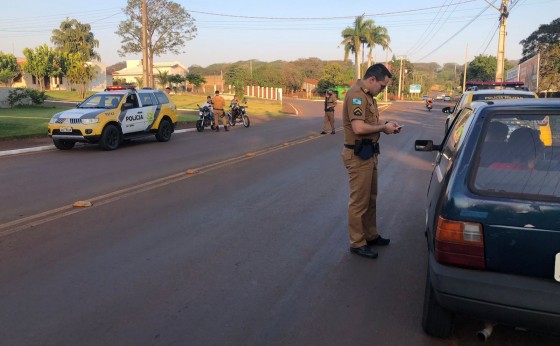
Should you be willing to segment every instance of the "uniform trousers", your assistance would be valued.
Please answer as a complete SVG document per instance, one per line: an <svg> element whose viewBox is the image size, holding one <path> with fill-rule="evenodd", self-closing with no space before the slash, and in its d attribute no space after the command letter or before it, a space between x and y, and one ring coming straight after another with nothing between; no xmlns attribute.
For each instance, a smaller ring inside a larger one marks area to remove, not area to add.
<svg viewBox="0 0 560 346"><path fill-rule="evenodd" d="M378 236L376 222L376 201L378 189L377 178L377 169L378 159L376 154L368 160L364 160L355 155L353 149L344 148L342 154L344 164L348 172L349 177L350 193L348 208L348 229L351 247L356 248L366 245L366 241L376 239Z"/></svg>
<svg viewBox="0 0 560 346"><path fill-rule="evenodd" d="M223 110L220 110L214 109L215 119L215 126L219 126L219 124L220 118L221 118L223 126L226 127L227 125L227 120L225 116L225 114Z"/></svg>
<svg viewBox="0 0 560 346"><path fill-rule="evenodd" d="M323 132L327 132L329 123L330 123L331 131L333 131L335 130L334 123L334 110L332 111L325 111L324 122Z"/></svg>

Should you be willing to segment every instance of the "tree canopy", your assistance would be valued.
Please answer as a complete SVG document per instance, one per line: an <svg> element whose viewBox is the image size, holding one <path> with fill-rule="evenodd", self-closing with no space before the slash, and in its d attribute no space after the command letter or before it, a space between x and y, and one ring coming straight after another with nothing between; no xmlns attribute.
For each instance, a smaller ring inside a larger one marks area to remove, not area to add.
<svg viewBox="0 0 560 346"><path fill-rule="evenodd" d="M169 0L146 0L147 4L147 16L148 20L147 31L147 46L149 66L153 66L153 57L168 53L180 54L187 41L191 40L196 37L197 29L194 23L194 19L190 15L181 5ZM118 52L120 56L124 56L129 53L142 53L142 19L141 0L127 0L127 7L123 9L123 13L127 16L126 20L120 23L116 34L122 37L121 48ZM150 80L153 80L152 69L148 68L150 76Z"/></svg>
<svg viewBox="0 0 560 346"><path fill-rule="evenodd" d="M519 42L523 46L521 62L526 61L537 53L546 51L550 47L560 43L560 18L557 18L549 24L543 24L541 26L525 39Z"/></svg>
<svg viewBox="0 0 560 346"><path fill-rule="evenodd" d="M73 54L80 54L83 58L84 61L96 60L100 62L101 58L100 56L95 50L95 48L99 47L99 42L91 31L91 27L90 24L83 24L74 19L68 19L68 18L61 23L59 29L54 29L52 32L51 41L54 45L56 50L61 52Z"/></svg>
<svg viewBox="0 0 560 346"><path fill-rule="evenodd" d="M0 82L6 85L11 86L14 79L18 75L19 71L19 66L18 66L16 57L12 54L5 54L2 52L0 52Z"/></svg>

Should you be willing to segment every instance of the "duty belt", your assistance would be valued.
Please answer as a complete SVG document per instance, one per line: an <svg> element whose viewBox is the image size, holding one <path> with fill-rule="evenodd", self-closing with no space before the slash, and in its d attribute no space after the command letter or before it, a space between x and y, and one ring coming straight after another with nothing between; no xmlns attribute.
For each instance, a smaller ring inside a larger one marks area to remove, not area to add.
<svg viewBox="0 0 560 346"><path fill-rule="evenodd" d="M354 145L348 144L344 144L344 147L355 150L356 155L358 151L359 152L361 147L366 146L371 146L374 154L379 154L380 152L379 148L379 144L378 142L374 142L370 139L364 139L362 140L356 140Z"/></svg>

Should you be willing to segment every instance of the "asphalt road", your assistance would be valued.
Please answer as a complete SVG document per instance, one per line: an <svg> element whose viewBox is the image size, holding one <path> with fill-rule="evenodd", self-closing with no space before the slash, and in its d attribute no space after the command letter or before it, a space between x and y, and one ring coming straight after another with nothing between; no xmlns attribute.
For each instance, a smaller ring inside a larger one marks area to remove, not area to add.
<svg viewBox="0 0 560 346"><path fill-rule="evenodd" d="M381 345L469 345L478 343L474 333L482 327L482 322L459 317L454 337L448 340L433 339L422 332L421 319L426 267L426 251L423 233L425 196L434 154L413 152L414 139L441 139L444 117L438 105L428 113L421 104L400 102L383 111L383 119L395 119L405 125L401 134L381 138L378 214L380 233L392 239L389 247L379 249L380 257L374 261L349 254L346 224L348 189L346 173L341 160L342 134L318 136L322 128L321 102L290 101L300 114L279 119L251 115L251 128L236 127L229 131L175 134L168 144L149 139L130 142L117 150L107 153L92 145L81 145L70 151L55 150L0 157L0 282L0 343L7 345ZM559 340L499 326L487 345L557 345ZM92 207L72 207L76 201L92 202ZM341 126L339 109L336 126Z"/></svg>

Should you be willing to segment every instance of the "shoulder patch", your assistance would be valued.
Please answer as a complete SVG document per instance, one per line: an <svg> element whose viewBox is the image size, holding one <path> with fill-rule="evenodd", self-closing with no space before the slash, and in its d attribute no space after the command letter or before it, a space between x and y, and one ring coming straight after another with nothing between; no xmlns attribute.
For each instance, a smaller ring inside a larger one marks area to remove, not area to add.
<svg viewBox="0 0 560 346"><path fill-rule="evenodd" d="M352 104L355 105L361 105L362 103L362 99L360 98L353 98L352 100Z"/></svg>
<svg viewBox="0 0 560 346"><path fill-rule="evenodd" d="M362 116L362 111L360 107L355 107L353 111L353 114L357 116Z"/></svg>

